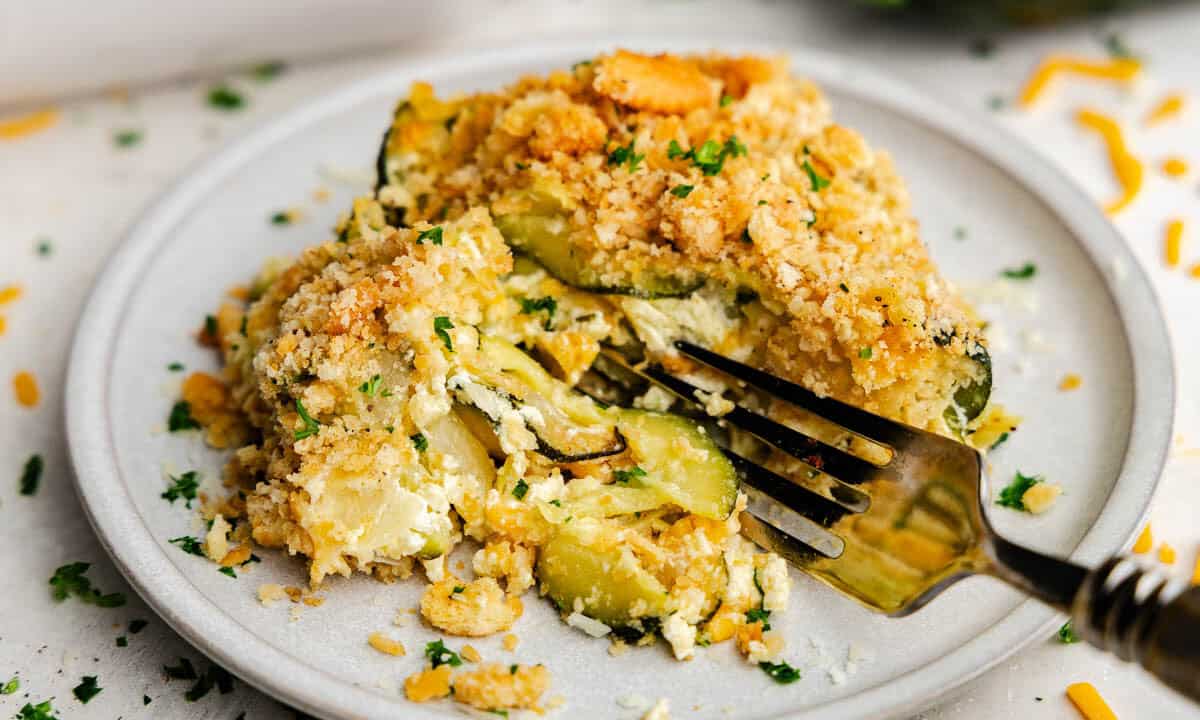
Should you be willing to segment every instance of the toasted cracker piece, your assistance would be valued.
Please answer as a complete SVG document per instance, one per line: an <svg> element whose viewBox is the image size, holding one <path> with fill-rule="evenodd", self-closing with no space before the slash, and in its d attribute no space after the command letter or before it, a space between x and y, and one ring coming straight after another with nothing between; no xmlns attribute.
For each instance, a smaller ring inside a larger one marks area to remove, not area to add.
<svg viewBox="0 0 1200 720"><path fill-rule="evenodd" d="M667 54L648 56L620 50L598 62L593 88L599 93L621 104L640 110L672 114L682 114L695 109L715 106L719 98L720 86L719 82L703 74L696 65Z"/></svg>
<svg viewBox="0 0 1200 720"><path fill-rule="evenodd" d="M488 577L479 578L468 583L451 575L440 582L430 585L422 596L420 613L435 627L453 635L477 637L489 635L510 628L523 611L522 603L518 597L506 595L495 579Z"/></svg>

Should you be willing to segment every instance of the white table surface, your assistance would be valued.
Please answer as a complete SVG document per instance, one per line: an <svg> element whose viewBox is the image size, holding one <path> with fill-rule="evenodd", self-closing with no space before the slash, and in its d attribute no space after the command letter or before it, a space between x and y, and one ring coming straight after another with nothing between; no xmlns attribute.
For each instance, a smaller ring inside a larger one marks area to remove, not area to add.
<svg viewBox="0 0 1200 720"><path fill-rule="evenodd" d="M398 61L434 52L503 47L529 38L550 39L596 34L719 30L738 40L757 39L836 50L872 62L949 103L980 109L993 94L1012 99L1033 63L1049 51L1068 50L1099 57L1106 53L1100 39L1113 28L1148 62L1145 80L1130 92L1083 82L1065 83L1030 112L1009 109L990 115L1057 163L1099 200L1116 193L1105 155L1097 139L1074 126L1070 113L1082 103L1094 104L1124 119L1133 150L1147 162L1147 183L1140 200L1114 220L1157 287L1171 325L1180 383L1176 430L1180 437L1153 508L1154 533L1179 549L1179 572L1191 571L1200 543L1200 457L1185 450L1200 444L1200 337L1195 313L1200 306L1200 281L1164 267L1161 248L1164 224L1172 216L1192 222L1184 266L1200 260L1200 201L1195 174L1184 182L1166 180L1156 168L1166 153L1180 153L1200 167L1200 111L1192 107L1180 120L1148 131L1139 118L1166 89L1178 89L1199 102L1200 7L1178 6L1083 22L1054 30L993 34L997 51L985 60L967 53L967 38L861 24L851 12L789 2L721 3L695 1L486 3L486 22L477 8L449 3L419 19L430 28L414 46L326 63L295 66L269 85L237 80L251 102L241 113L219 113L204 104L204 83L175 83L136 92L127 99L100 96L61 103L62 118L56 128L16 141L0 141L0 287L19 282L25 297L0 309L9 326L0 341L0 502L0 684L15 674L21 678L21 691L0 698L0 717L12 716L23 703L53 697L61 718L100 717L292 718L279 704L239 682L236 692L187 703L182 696L189 683L168 683L160 668L182 657L201 659L132 594L99 547L73 492L63 430L61 388L73 328L96 272L143 207L192 165L214 152L227 139L296 105ZM1200 710L1163 689L1142 672L1080 644L1065 647L1048 637L989 671L920 717L934 719L1077 718L1062 690L1079 679L1095 683L1121 718L1197 718ZM78 560L94 563L89 575L102 590L129 592L128 605L116 610L51 600L46 580L57 566ZM23 409L13 400L10 377L24 368L36 372L44 397L37 409ZM28 455L41 452L47 465L40 492L33 498L17 494L17 478ZM82 675L98 675L103 692L84 707L70 695ZM114 130L142 129L145 140L134 148L118 149L111 140ZM134 617L151 620L144 632L129 636L124 627ZM39 256L34 247L43 236L54 245L49 257ZM125 633L129 647L116 648L113 640Z"/></svg>

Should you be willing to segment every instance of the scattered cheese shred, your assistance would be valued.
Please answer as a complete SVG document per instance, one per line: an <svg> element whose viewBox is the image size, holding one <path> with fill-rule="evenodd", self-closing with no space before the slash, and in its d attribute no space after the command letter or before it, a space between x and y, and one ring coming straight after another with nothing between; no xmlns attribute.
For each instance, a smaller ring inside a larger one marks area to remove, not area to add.
<svg viewBox="0 0 1200 720"><path fill-rule="evenodd" d="M1059 390L1064 392L1076 390L1082 385L1082 380L1081 376L1075 373L1069 373L1063 377L1058 386Z"/></svg>
<svg viewBox="0 0 1200 720"><path fill-rule="evenodd" d="M6 330L6 319L2 316L0 316L0 335L3 335Z"/></svg>
<svg viewBox="0 0 1200 720"><path fill-rule="evenodd" d="M1159 547L1158 552L1158 558L1161 563L1168 565L1172 565L1176 562L1177 556L1176 550L1170 545L1166 543L1162 543Z"/></svg>
<svg viewBox="0 0 1200 720"><path fill-rule="evenodd" d="M404 645L399 641L389 637L381 632L373 632L368 637L368 644L373 648L381 653L393 656L403 656L407 653Z"/></svg>
<svg viewBox="0 0 1200 720"><path fill-rule="evenodd" d="M1031 106L1041 95L1048 85L1057 75L1067 73L1088 77L1126 82L1137 77L1141 70L1141 64L1137 60L1129 58L1119 58L1103 61L1060 55L1051 55L1042 61L1029 79L1020 96L1020 104L1025 107Z"/></svg>
<svg viewBox="0 0 1200 720"><path fill-rule="evenodd" d="M477 649L468 644L463 646L460 652L461 657L466 660L473 663L477 663L481 661L481 656Z"/></svg>
<svg viewBox="0 0 1200 720"><path fill-rule="evenodd" d="M49 128L57 122L59 112L51 107L14 118L0 121L0 139L14 139L33 134Z"/></svg>
<svg viewBox="0 0 1200 720"><path fill-rule="evenodd" d="M1188 272L1189 272L1189 276L1195 279L1200 279L1200 262L1199 262L1192 265Z"/></svg>
<svg viewBox="0 0 1200 720"><path fill-rule="evenodd" d="M1104 206L1107 214L1116 214L1129 205L1141 189L1144 169L1142 163L1127 148L1121 128L1115 120L1094 110L1085 108L1078 111L1077 120L1081 125L1099 133L1106 143L1113 170L1122 188L1122 196Z"/></svg>
<svg viewBox="0 0 1200 720"><path fill-rule="evenodd" d="M26 371L17 372L13 379L13 385L17 401L22 406L31 408L37 406L40 398L40 393L36 379L33 374Z"/></svg>
<svg viewBox="0 0 1200 720"><path fill-rule="evenodd" d="M1164 97L1148 114L1145 121L1147 125L1151 126L1159 124L1180 114L1184 107L1184 96L1180 93L1171 93Z"/></svg>
<svg viewBox="0 0 1200 720"><path fill-rule="evenodd" d="M1069 685L1066 690L1066 694L1085 720L1117 720L1117 716L1109 707L1091 683L1082 682Z"/></svg>
<svg viewBox="0 0 1200 720"><path fill-rule="evenodd" d="M22 288L18 285L11 285L0 288L0 306L14 301L20 298L22 294Z"/></svg>
<svg viewBox="0 0 1200 720"><path fill-rule="evenodd" d="M1191 584L1195 586L1200 586L1200 555L1198 555L1196 561L1191 581Z"/></svg>
<svg viewBox="0 0 1200 720"><path fill-rule="evenodd" d="M1184 225L1182 220L1178 219L1173 219L1168 222L1165 237L1165 247L1164 252L1166 265L1173 268L1179 265L1181 254Z"/></svg>
<svg viewBox="0 0 1200 720"><path fill-rule="evenodd" d="M1143 528L1131 550L1135 554L1144 554L1150 551L1154 544L1151 526L1148 522L1147 525Z"/></svg>
<svg viewBox="0 0 1200 720"><path fill-rule="evenodd" d="M446 664L434 669L422 671L406 677L403 684L406 698L413 702L423 702L448 696L451 691L450 683L452 671L451 665Z"/></svg>
<svg viewBox="0 0 1200 720"><path fill-rule="evenodd" d="M1168 176L1174 178L1180 178L1186 175L1189 170L1189 166L1186 160L1177 156L1172 156L1165 159L1162 163L1161 168L1163 173Z"/></svg>

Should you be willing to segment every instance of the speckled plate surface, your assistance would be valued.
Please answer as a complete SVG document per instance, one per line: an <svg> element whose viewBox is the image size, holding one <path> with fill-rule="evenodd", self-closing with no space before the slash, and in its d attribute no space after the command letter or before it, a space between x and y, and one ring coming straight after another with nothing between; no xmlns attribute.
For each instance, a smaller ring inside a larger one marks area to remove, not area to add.
<svg viewBox="0 0 1200 720"><path fill-rule="evenodd" d="M391 626L397 611L416 607L421 581L384 585L362 578L329 581L323 607L260 606L254 592L262 582L303 584L303 564L274 551L236 580L167 543L169 538L202 530L193 512L160 499L167 471L198 470L215 491L223 458L205 447L196 433L168 434L164 422L179 389L169 362L213 372L216 357L195 345L191 334L230 286L246 282L262 261L325 240L337 213L370 184L370 166L393 103L415 79L432 81L442 93L494 88L524 73L566 66L608 44L520 49L406 65L301 108L236 142L187 176L144 215L102 273L80 323L70 363L66 416L79 493L99 538L134 587L176 631L242 679L312 714L332 718L435 718L459 714L452 703L416 706L403 700L399 681L422 665L421 647L437 635L411 617L404 627ZM991 515L1002 534L1036 548L1093 563L1122 547L1137 529L1153 492L1169 442L1174 390L1167 334L1154 295L1134 260L1096 205L1046 162L986 121L944 108L892 81L833 55L793 52L793 68L824 85L840 122L859 129L875 147L890 149L909 185L923 233L946 277L966 285L991 282L1001 268L1034 261L1039 269L1022 303L983 304L983 314L1003 327L1010 342L993 344L997 398L1027 421L993 460L995 476L1005 481L1015 469L1045 474L1067 490L1051 513L1037 518L997 508ZM795 572L792 609L772 622L789 640L785 657L804 671L801 682L779 687L725 644L676 664L662 645L611 658L607 645L562 625L549 604L528 595L516 652L502 651L497 637L473 643L487 660L546 663L572 718L636 718L644 709L622 707L617 700L670 698L677 718L896 718L911 714L1049 630L1056 620L1050 611L985 577L960 583L926 609L903 621L874 616ZM309 203L307 222L281 228L267 222L271 212L307 201L318 186L331 186L329 168L362 168L361 182L342 183L328 203ZM407 658L391 658L368 649L366 635L386 628L410 649ZM718 42L622 43L650 49L707 49ZM1054 387L1066 371L1086 378L1082 390L1062 395ZM841 683L850 651L866 656Z"/></svg>

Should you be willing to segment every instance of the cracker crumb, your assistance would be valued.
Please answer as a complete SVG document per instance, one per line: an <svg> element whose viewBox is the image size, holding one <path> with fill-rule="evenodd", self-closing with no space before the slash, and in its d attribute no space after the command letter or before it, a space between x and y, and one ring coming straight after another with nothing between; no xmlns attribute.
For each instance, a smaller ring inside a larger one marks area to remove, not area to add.
<svg viewBox="0 0 1200 720"><path fill-rule="evenodd" d="M660 698L651 709L642 716L642 720L670 720L669 698Z"/></svg>
<svg viewBox="0 0 1200 720"><path fill-rule="evenodd" d="M403 656L407 653L404 646L400 641L393 639L381 632L377 631L372 633L368 637L368 644L376 650L382 653L393 656Z"/></svg>
<svg viewBox="0 0 1200 720"><path fill-rule="evenodd" d="M494 578L482 577L469 582L463 581L451 575L440 582L427 587L421 599L421 614L431 625L452 635L477 637L489 635L509 628L523 612L523 606L520 599L514 596L507 596Z"/></svg>
<svg viewBox="0 0 1200 720"><path fill-rule="evenodd" d="M506 709L531 709L537 707L537 703L550 682L550 673L544 666L508 665L494 663L484 665L477 669L461 672L454 679L454 700L483 710Z"/></svg>
<svg viewBox="0 0 1200 720"><path fill-rule="evenodd" d="M259 586L257 590L258 598L261 604L266 607L269 607L288 596L281 585L272 583L266 583Z"/></svg>
<svg viewBox="0 0 1200 720"><path fill-rule="evenodd" d="M446 697L451 693L451 681L452 668L448 665L442 665L436 668L425 670L406 677L403 684L405 693L408 700L419 703Z"/></svg>
<svg viewBox="0 0 1200 720"><path fill-rule="evenodd" d="M481 661L481 656L477 649L467 643L461 649L460 654L463 659L473 663L477 663Z"/></svg>
<svg viewBox="0 0 1200 720"><path fill-rule="evenodd" d="M519 643L519 639L517 635L510 633L507 634L502 637L502 648L505 650L510 652L515 651Z"/></svg>

